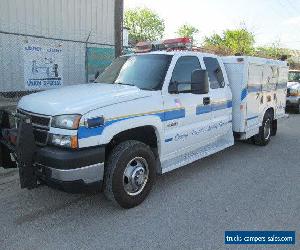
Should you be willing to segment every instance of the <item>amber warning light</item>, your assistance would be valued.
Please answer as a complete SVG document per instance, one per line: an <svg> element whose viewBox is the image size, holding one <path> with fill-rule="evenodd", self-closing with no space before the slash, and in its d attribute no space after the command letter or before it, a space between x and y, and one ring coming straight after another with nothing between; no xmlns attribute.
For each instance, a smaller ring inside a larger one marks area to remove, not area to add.
<svg viewBox="0 0 300 250"><path fill-rule="evenodd" d="M178 38L174 39L169 39L161 41L151 42L139 42L134 49L135 53L145 53L153 51L172 50L185 50L192 49L192 39L190 38Z"/></svg>

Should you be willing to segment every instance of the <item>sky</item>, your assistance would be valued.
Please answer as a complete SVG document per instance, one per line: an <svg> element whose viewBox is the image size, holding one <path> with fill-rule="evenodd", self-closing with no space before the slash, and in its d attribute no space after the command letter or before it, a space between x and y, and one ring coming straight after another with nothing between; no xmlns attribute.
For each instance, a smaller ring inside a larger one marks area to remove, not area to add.
<svg viewBox="0 0 300 250"><path fill-rule="evenodd" d="M146 7L155 11L159 16L165 20L166 29L165 32L165 38L172 38L178 36L175 31L184 23L190 24L198 28L200 32L195 38L201 42L205 36L208 36L216 32L221 34L224 29L234 29L246 25L247 29L254 33L257 46L266 45L270 45L273 43L278 43L283 47L300 50L300 0L124 0L125 4L125 10L137 7Z"/></svg>

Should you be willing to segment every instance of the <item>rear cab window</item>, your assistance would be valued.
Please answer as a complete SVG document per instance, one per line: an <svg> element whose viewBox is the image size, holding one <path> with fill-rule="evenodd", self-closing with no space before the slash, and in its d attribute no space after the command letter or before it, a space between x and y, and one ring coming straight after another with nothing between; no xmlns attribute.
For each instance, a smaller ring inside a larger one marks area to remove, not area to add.
<svg viewBox="0 0 300 250"><path fill-rule="evenodd" d="M217 58L209 57L203 57L203 59L206 69L207 70L210 84L210 88L213 89L224 88L225 86L225 82L223 73Z"/></svg>

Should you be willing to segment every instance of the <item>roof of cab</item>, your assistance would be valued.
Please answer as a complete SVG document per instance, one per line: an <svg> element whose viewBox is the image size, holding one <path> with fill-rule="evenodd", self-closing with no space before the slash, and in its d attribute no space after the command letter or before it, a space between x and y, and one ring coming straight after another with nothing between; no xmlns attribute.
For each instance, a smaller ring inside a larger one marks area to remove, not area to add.
<svg viewBox="0 0 300 250"><path fill-rule="evenodd" d="M155 51L143 53L134 53L130 55L143 55L152 54L169 55L173 55L171 56L178 55L191 55L204 56L215 57L219 57L218 55L212 54L201 52L196 51L182 50L176 50L168 51L165 50L161 51Z"/></svg>

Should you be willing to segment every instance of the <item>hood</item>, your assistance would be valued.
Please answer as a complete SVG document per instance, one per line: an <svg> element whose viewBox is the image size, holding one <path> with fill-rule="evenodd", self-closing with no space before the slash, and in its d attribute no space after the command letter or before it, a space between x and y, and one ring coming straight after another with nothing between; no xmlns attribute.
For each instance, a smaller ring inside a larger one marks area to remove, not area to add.
<svg viewBox="0 0 300 250"><path fill-rule="evenodd" d="M92 110L103 107L108 106L122 102L143 98L151 95L151 92L142 90L134 86L111 84L105 84L96 83L92 84L85 84L75 85L58 89L44 91L26 96L21 99L18 105L18 108L35 113L55 116L53 115L70 114L84 114Z"/></svg>

